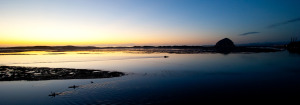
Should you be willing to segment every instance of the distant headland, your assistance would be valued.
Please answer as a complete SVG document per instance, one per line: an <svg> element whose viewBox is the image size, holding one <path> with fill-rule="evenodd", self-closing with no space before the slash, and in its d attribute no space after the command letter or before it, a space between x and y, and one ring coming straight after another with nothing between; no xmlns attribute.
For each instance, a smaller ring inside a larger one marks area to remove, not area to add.
<svg viewBox="0 0 300 105"><path fill-rule="evenodd" d="M31 51L44 51L55 52L74 51L138 51L148 53L172 53L183 54L188 53L186 54L193 53L221 53L225 54L232 53L252 53L267 52L271 52L282 51L286 49L287 49L287 45L273 46L239 46L235 45L233 41L228 38L224 38L216 43L216 45L212 46L184 46L186 45L180 46L142 46L122 47L105 47L85 46L74 46L70 45L66 46L36 46L16 47L4 47L0 48L0 53L20 52Z"/></svg>

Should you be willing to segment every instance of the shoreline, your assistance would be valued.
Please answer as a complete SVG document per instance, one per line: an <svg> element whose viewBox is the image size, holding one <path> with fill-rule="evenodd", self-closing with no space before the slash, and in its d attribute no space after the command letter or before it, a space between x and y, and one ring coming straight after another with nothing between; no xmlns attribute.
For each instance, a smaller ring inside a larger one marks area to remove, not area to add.
<svg viewBox="0 0 300 105"><path fill-rule="evenodd" d="M209 53L221 53L225 54L234 53L251 53L272 52L283 51L287 49L280 47L260 47L254 46L250 47L235 47L234 49L226 50L220 50L214 47L193 46L144 46L124 47L86 47L66 46L34 46L32 47L18 47L0 48L0 53L12 53L21 52L36 51L57 52L78 51L86 51L97 52L116 51L131 52L152 53L167 53L174 54L172 53L179 54L188 54Z"/></svg>

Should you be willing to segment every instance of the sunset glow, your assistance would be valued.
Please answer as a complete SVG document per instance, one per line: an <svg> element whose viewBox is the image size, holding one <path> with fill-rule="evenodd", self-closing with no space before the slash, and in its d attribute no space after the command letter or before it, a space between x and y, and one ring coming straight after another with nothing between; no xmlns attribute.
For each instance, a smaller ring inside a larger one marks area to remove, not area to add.
<svg viewBox="0 0 300 105"><path fill-rule="evenodd" d="M44 45L78 45L109 46L123 46L146 45L212 45L221 38L228 37L232 39L237 43L276 42L288 41L290 37L299 34L299 30L296 28L300 23L296 21L293 23L284 24L278 27L276 24L293 19L298 19L299 10L299 6L293 5L298 3L290 2L280 3L280 1L272 2L262 1L254 3L267 5L259 5L251 3L239 2L234 0L230 1L217 2L192 0L188 2L177 0L163 0L165 1L155 0L144 1L136 0L44 0L2 0L0 3L0 39L1 37L0 46L21 46ZM265 27L273 24L277 27L273 29L266 29ZM256 35L242 34L253 31ZM270 4L282 6L266 7ZM274 14L264 14L270 12ZM284 6L287 8L279 8Z"/></svg>
<svg viewBox="0 0 300 105"><path fill-rule="evenodd" d="M300 71L299 65L300 61L300 0L0 0L0 105L128 105L163 105L192 104L237 103L243 102L252 103L299 103Z"/></svg>

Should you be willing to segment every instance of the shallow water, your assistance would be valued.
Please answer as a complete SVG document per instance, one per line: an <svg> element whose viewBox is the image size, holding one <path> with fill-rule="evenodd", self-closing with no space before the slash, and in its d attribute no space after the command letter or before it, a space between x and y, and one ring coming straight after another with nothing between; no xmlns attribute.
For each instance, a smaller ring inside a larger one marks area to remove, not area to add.
<svg viewBox="0 0 300 105"><path fill-rule="evenodd" d="M196 103L209 102L232 101L240 100L251 101L283 101L287 100L296 102L299 98L300 89L300 55L295 54L291 54L285 51L280 52L243 54L230 54L226 55L220 54L178 54L156 53L149 54L137 53L111 52L65 52L61 53L37 52L22 52L26 54L0 55L0 65L17 66L47 67L62 68L97 69L108 71L119 71L124 72L128 75L122 77L98 79L81 79L59 80L33 81L4 81L0 82L0 100L1 104L6 105L21 104L66 105L70 104L74 105L91 104L161 104L198 102ZM60 92L60 95L53 97L47 96L52 92ZM67 87L74 85L80 85L75 89ZM164 56L170 56L165 59Z"/></svg>

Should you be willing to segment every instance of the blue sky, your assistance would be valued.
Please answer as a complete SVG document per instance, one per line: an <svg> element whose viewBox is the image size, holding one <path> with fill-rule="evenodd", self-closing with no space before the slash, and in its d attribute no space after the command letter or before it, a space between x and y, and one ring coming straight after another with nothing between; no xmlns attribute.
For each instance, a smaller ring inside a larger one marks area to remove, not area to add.
<svg viewBox="0 0 300 105"><path fill-rule="evenodd" d="M0 43L0 46L35 45L43 45L47 44L54 45L74 44L75 45L117 46L144 45L201 45L212 44L221 39L227 37L231 39L236 43L276 42L288 41L291 37L296 36L300 37L300 9L300 0L0 0L0 27L4 30L0 30L0 38L5 40Z"/></svg>

